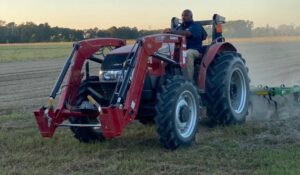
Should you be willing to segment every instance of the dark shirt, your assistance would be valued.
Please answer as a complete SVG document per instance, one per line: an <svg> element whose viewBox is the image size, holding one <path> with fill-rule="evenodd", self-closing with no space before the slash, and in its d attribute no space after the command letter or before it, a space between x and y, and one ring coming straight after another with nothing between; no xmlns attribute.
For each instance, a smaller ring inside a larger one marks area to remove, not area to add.
<svg viewBox="0 0 300 175"><path fill-rule="evenodd" d="M199 25L193 22L189 23L182 23L180 27L179 26L179 30L187 30L193 34L189 37L186 37L187 43L187 49L193 49L197 50L201 53L203 53L205 52L203 47L202 46L202 41L206 39L207 38L207 34L205 30L202 26L203 25Z"/></svg>

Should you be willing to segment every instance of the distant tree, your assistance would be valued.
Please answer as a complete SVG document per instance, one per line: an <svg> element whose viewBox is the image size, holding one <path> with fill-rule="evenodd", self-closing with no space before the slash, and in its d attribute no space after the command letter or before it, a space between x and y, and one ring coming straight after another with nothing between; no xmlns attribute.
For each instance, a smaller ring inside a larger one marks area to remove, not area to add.
<svg viewBox="0 0 300 175"><path fill-rule="evenodd" d="M296 35L300 35L300 26L297 26L295 29Z"/></svg>
<svg viewBox="0 0 300 175"><path fill-rule="evenodd" d="M258 27L254 29L253 28L252 35L252 36L257 37L273 36L276 36L277 34L277 32L275 28L271 27L268 25L265 26L267 27Z"/></svg>
<svg viewBox="0 0 300 175"><path fill-rule="evenodd" d="M85 38L108 37L120 38L125 39L135 39L139 37L163 32L160 30L139 30L135 27L127 27L129 26L118 27L114 26L107 29L92 28L84 30L78 30L67 28L55 27L51 27L48 23L36 24L32 22L26 22L18 25L13 22L6 22L0 19L0 43L41 42L51 42L72 41L76 41L81 40ZM300 35L300 27L296 27L293 25L288 25L284 24L276 28L269 26L253 28L253 22L245 20L237 20L235 21L229 21L223 25L223 32L225 37L245 37L280 36L285 36ZM204 27L207 32L209 36L211 36L212 26L206 26Z"/></svg>
<svg viewBox="0 0 300 175"><path fill-rule="evenodd" d="M280 35L285 36L292 36L296 34L294 25L290 25L282 24L284 25L280 25L277 29L277 33Z"/></svg>
<svg viewBox="0 0 300 175"><path fill-rule="evenodd" d="M140 30L139 33L139 37L142 37L143 36L155 34L162 33L162 30Z"/></svg>
<svg viewBox="0 0 300 175"><path fill-rule="evenodd" d="M1 27L5 26L6 22L2 20L0 20L0 27Z"/></svg>
<svg viewBox="0 0 300 175"><path fill-rule="evenodd" d="M84 31L84 38L93 38L97 37L98 28L94 28L92 29L88 29Z"/></svg>
<svg viewBox="0 0 300 175"><path fill-rule="evenodd" d="M252 33L253 23L252 21L241 20L238 20L234 21L228 21L228 22L224 24L223 29L224 35L227 37L251 37Z"/></svg>
<svg viewBox="0 0 300 175"><path fill-rule="evenodd" d="M0 20L0 43L4 43L6 40L6 25L5 27L6 22L2 20Z"/></svg>
<svg viewBox="0 0 300 175"><path fill-rule="evenodd" d="M111 33L107 30L98 30L96 35L98 36L96 37L112 37Z"/></svg>

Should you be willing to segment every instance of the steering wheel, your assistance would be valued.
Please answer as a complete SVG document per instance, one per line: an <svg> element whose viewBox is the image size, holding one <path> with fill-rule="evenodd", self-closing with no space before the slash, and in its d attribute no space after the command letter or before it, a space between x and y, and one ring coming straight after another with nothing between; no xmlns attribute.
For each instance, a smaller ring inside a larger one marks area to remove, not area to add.
<svg viewBox="0 0 300 175"><path fill-rule="evenodd" d="M171 30L174 30L178 28L181 24L181 20L179 18L173 17L171 20Z"/></svg>
<svg viewBox="0 0 300 175"><path fill-rule="evenodd" d="M94 55L98 56L107 57L105 56L109 54L112 49L113 51L113 48L111 47L103 47L99 49Z"/></svg>

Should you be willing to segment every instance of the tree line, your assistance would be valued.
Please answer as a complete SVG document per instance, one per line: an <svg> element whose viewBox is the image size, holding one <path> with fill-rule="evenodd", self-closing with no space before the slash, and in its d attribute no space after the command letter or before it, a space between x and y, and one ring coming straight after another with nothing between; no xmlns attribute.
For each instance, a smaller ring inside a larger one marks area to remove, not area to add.
<svg viewBox="0 0 300 175"><path fill-rule="evenodd" d="M57 27L52 27L47 23L40 24L36 24L32 22L28 22L20 24L13 22L6 23L5 21L0 20L0 43L17 43L40 42L61 42L76 41L88 38L103 37L113 37L125 39L135 39L142 36L158 33L161 33L162 30L139 30L135 27L113 27L106 29L90 28L92 29L80 30L67 28ZM300 26L288 25L284 24L277 27L277 28L267 25L264 27L258 27L254 28L254 24L252 21L242 20L237 20L235 21L229 21L223 25L223 32L225 37L232 37L236 38L247 37L278 36L295 36L300 35ZM211 27L205 27L209 35L211 34Z"/></svg>

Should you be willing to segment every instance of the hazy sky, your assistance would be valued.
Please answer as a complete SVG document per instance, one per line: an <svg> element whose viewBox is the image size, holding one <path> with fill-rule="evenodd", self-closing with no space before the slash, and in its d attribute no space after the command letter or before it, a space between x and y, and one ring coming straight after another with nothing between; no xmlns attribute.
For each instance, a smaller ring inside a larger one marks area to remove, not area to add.
<svg viewBox="0 0 300 175"><path fill-rule="evenodd" d="M277 26L282 23L300 25L300 0L0 0L0 19L8 22L13 21L19 24L20 22L31 21L37 23L42 23L47 22L52 26L58 26L75 28L79 29L95 27L102 28L107 28L113 26L135 26L139 28L148 29L164 28L169 26L171 17L175 16L180 17L182 10L187 9L191 9L194 13L195 20L204 19L210 19L213 13L217 13L225 16L227 20L246 19L254 21L255 26L264 26L269 23L272 26Z"/></svg>

